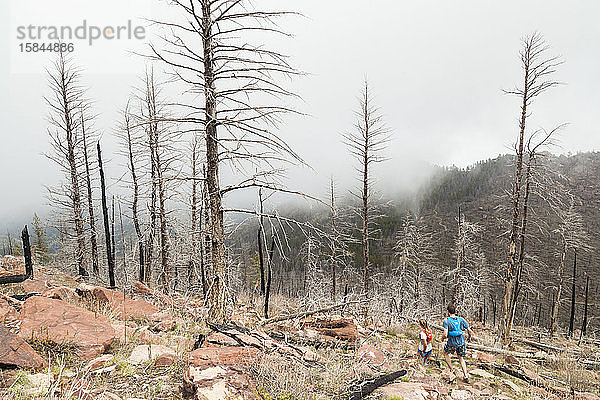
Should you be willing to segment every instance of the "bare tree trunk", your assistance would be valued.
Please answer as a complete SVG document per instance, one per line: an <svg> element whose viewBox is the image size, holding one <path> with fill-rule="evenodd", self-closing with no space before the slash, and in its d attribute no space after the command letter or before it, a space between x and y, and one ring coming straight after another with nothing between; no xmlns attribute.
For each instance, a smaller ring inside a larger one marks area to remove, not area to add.
<svg viewBox="0 0 600 400"><path fill-rule="evenodd" d="M528 203L530 191L531 169L534 158L534 154L530 154L526 167L525 180L525 185L523 201L522 217L519 238L519 250L516 274L512 293L510 298L509 319L507 322L506 328L509 333L512 328L515 316L517 301L519 295L521 279L524 264L525 244L525 237L527 224L528 208Z"/></svg>
<svg viewBox="0 0 600 400"><path fill-rule="evenodd" d="M265 293L264 310L264 315L265 319L268 319L269 303L271 289L272 277L272 262L274 253L275 245L275 237L273 236L269 252L267 264L267 276Z"/></svg>
<svg viewBox="0 0 600 400"><path fill-rule="evenodd" d="M515 168L515 174L511 201L512 205L512 216L511 220L508 264L504 282L504 292L502 304L503 320L500 326L499 335L500 342L504 345L509 343L517 291L519 276L518 244L519 234L519 223L521 212L522 180L523 168L524 139L528 114L528 107L535 97L552 87L557 86L558 82L549 79L550 75L554 73L557 66L561 63L557 57L545 57L545 53L548 47L539 33L535 33L523 40L523 47L520 55L524 74L523 87L505 93L519 96L521 100L521 110L518 139L516 149L517 158Z"/></svg>
<svg viewBox="0 0 600 400"><path fill-rule="evenodd" d="M25 263L25 270L26 274L25 274L28 278L33 279L33 263L32 258L30 241L27 226L26 224L23 229L21 234L23 247L23 252Z"/></svg>
<svg viewBox="0 0 600 400"><path fill-rule="evenodd" d="M222 323L225 319L225 277L226 269L222 199L219 181L219 155L217 127L217 109L215 92L214 61L213 57L214 47L213 40L211 7L210 2L202 1L202 29L204 66L205 114L207 173L207 184L210 203L211 233L212 242L211 246L213 281L211 290L209 294L209 321L216 323Z"/></svg>
<svg viewBox="0 0 600 400"><path fill-rule="evenodd" d="M581 337L585 336L587 332L588 316L588 302L589 296L588 298L589 280L589 275L587 275L586 278L585 294L584 307L584 314L581 331Z"/></svg>
<svg viewBox="0 0 600 400"><path fill-rule="evenodd" d="M574 328L575 312L576 290L576 277L577 255L577 251L575 250L574 254L573 271L572 280L571 303L571 310L569 324L569 336L573 335Z"/></svg>
<svg viewBox="0 0 600 400"><path fill-rule="evenodd" d="M93 205L92 190L90 172L90 163L88 159L87 140L85 126L85 119L82 109L81 116L81 126L83 138L84 161L85 165L87 193L89 221L92 265L93 272L95 276L99 276L99 263L98 258L97 235L95 224L95 219Z"/></svg>
<svg viewBox="0 0 600 400"><path fill-rule="evenodd" d="M116 267L116 254L115 233L115 198L113 194L112 198L111 209L112 209L111 220L111 234L112 254L112 258L115 265Z"/></svg>
<svg viewBox="0 0 600 400"><path fill-rule="evenodd" d="M191 287L194 283L196 279L195 264L198 253L197 210L198 199L197 186L198 182L197 160L197 149L198 143L196 137L193 138L191 150L192 154L191 160L192 184L191 215L190 214L191 222L192 248L189 264L188 275L188 285ZM199 212L202 213L202 207Z"/></svg>
<svg viewBox="0 0 600 400"><path fill-rule="evenodd" d="M111 241L108 210L106 195L106 189L104 172L102 162L100 142L97 142L97 151L102 197L102 205L104 224L104 228L106 247L108 267L109 283L109 287L116 287L114 272L114 262Z"/></svg>
<svg viewBox="0 0 600 400"><path fill-rule="evenodd" d="M127 265L126 258L125 239L123 222L122 213L120 202L119 202L118 206L119 210L120 226L121 235L122 247L123 269L123 273L124 285L127 285Z"/></svg>
<svg viewBox="0 0 600 400"><path fill-rule="evenodd" d="M265 296L265 272L264 265L263 244L262 233L264 229L263 222L263 209L262 188L259 188L258 192L260 213L259 220L259 226L257 232L257 240L259 263L259 268L261 288L261 295Z"/></svg>
<svg viewBox="0 0 600 400"><path fill-rule="evenodd" d="M558 286L557 290L556 295L553 300L553 304L551 322L551 334L555 333L558 327L558 323L559 307L564 283L565 263L566 259L567 247L566 242L563 242L563 247L561 257L561 262L560 266Z"/></svg>
<svg viewBox="0 0 600 400"><path fill-rule="evenodd" d="M330 186L331 192L331 237L330 241L331 245L331 255L330 262L332 281L332 289L331 293L333 302L337 301L336 300L336 243L337 239L335 202L335 198L334 183L333 178L331 178Z"/></svg>
<svg viewBox="0 0 600 400"><path fill-rule="evenodd" d="M144 256L145 252L144 245L144 240L139 221L138 212L139 190L139 184L134 159L133 142L131 132L129 108L129 103L124 111L125 125L125 130L129 163L129 167L132 177L133 191L132 212L132 216L134 227L138 240L139 262L139 271L138 278L140 282L145 282L145 263Z"/></svg>

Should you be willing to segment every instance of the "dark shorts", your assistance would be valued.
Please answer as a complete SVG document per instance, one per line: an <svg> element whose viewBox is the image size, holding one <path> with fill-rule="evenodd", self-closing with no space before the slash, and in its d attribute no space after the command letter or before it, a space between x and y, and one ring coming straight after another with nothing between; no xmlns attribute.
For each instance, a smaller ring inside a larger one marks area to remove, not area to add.
<svg viewBox="0 0 600 400"><path fill-rule="evenodd" d="M427 358L432 354L432 350L431 350L427 352L421 351L423 350L418 350L418 354L423 358Z"/></svg>
<svg viewBox="0 0 600 400"><path fill-rule="evenodd" d="M444 347L444 352L448 354L454 354L454 353L458 356L465 356L466 352L466 345L457 346L449 345L447 342Z"/></svg>

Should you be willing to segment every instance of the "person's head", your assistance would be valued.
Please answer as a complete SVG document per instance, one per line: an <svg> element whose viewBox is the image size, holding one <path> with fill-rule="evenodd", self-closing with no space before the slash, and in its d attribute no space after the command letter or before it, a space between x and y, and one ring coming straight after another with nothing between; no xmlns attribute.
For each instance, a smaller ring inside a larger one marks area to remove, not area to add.
<svg viewBox="0 0 600 400"><path fill-rule="evenodd" d="M450 303L447 307L447 311L449 315L457 314L456 313L456 308L454 304Z"/></svg>
<svg viewBox="0 0 600 400"><path fill-rule="evenodd" d="M419 321L419 324L421 328L427 331L428 329L429 331L428 324L428 323L426 319L421 318Z"/></svg>

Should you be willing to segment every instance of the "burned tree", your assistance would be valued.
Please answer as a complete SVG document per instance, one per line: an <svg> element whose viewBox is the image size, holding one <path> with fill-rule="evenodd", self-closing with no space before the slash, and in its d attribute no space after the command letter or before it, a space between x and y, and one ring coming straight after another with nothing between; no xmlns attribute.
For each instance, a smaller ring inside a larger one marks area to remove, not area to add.
<svg viewBox="0 0 600 400"><path fill-rule="evenodd" d="M516 147L516 162L511 203L512 213L509 231L509 253L508 262L504 284L503 311L504 315L499 334L500 341L504 344L509 343L514 312L516 305L520 275L519 268L520 237L525 237L520 232L521 223L523 212L523 172L524 152L527 118L531 115L530 106L535 98L550 88L557 86L560 83L552 79L552 75L562 62L558 57L547 56L548 46L538 32L524 38L520 54L524 77L522 86L506 92L519 97L521 101L521 111L519 125L519 132Z"/></svg>
<svg viewBox="0 0 600 400"><path fill-rule="evenodd" d="M131 206L133 224L137 236L138 248L138 260L139 264L138 273L138 280L144 283L146 274L144 269L145 267L145 256L144 235L141 227L138 207L140 195L140 186L138 174L138 170L136 166L136 159L139 153L136 149L137 142L137 138L134 134L134 127L133 116L131 115L129 101L123 111L123 122L121 128L121 138L125 145L126 149L126 154L128 161L128 168L131 175L131 181L133 192L133 196Z"/></svg>
<svg viewBox="0 0 600 400"><path fill-rule="evenodd" d="M81 145L82 136L77 133L82 129L80 113L86 102L84 89L80 82L79 70L71 66L71 62L61 51L54 65L54 70L49 73L49 84L52 95L44 99L50 108L48 119L50 126L48 130L53 154L46 155L59 166L67 175L68 183L62 188L51 190L51 195L58 205L68 208L68 220L75 232L76 246L75 258L78 274L83 277L88 276L84 223L82 212L82 198L80 189ZM66 196L67 200L59 199Z"/></svg>
<svg viewBox="0 0 600 400"><path fill-rule="evenodd" d="M86 132L86 123L88 122L88 118L85 114L85 109L80 110L83 151L85 170L85 178L87 193L88 212L90 232L91 255L92 265L92 269L95 276L99 275L98 247L97 242L97 236L94 211L92 191L91 174L92 167L91 166L91 161L88 156L88 149L87 145L88 137L88 132Z"/></svg>
<svg viewBox="0 0 600 400"><path fill-rule="evenodd" d="M374 164L385 160L381 153L385 148L390 139L390 131L385 125L379 110L373 103L373 98L366 80L359 101L359 107L356 112L357 120L354 126L354 131L343 134L344 143L348 146L350 154L354 157L358 164L357 170L359 171L362 185L359 193L354 192L353 195L361 200L361 207L360 214L362 222L361 240L362 252L363 294L369 294L370 261L369 244L372 235L370 218L372 211L370 198L373 188L372 168Z"/></svg>
<svg viewBox="0 0 600 400"><path fill-rule="evenodd" d="M108 208L106 194L106 185L104 171L102 161L101 149L100 142L97 142L97 148L98 164L100 177L101 191L102 207L104 227L104 231L106 250L108 267L109 283L110 287L116 287L114 271L115 261L113 257L108 211Z"/></svg>
<svg viewBox="0 0 600 400"><path fill-rule="evenodd" d="M281 104L281 98L294 95L276 81L276 77L293 75L298 72L290 66L283 54L258 46L250 45L244 35L264 33L286 34L273 24L273 19L284 16L290 13L254 10L243 0L176 0L175 3L187 17L183 22L162 21L157 23L169 29L169 34L163 37L166 46L163 50L151 45L151 56L172 67L179 80L186 83L195 96L203 95L204 105L197 105L195 99L180 102L179 106L184 110L185 116L179 121L200 127L195 131L204 133L206 145L206 182L208 190L210 212L212 281L209 295L209 319L214 322L222 322L225 318L225 274L227 268L225 250L225 233L222 198L228 191L273 183L260 174L227 187L223 189L219 171L226 161L244 175L248 170L240 167L246 162L260 170L266 166L272 169L272 163L291 158L295 160L300 159L273 129L278 123L282 114L295 111Z"/></svg>

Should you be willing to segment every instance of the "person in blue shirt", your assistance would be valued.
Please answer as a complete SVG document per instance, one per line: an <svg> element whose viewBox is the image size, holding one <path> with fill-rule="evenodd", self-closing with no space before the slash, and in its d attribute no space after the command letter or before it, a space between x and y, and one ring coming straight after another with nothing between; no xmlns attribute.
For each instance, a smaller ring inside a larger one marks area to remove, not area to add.
<svg viewBox="0 0 600 400"><path fill-rule="evenodd" d="M455 369L451 362L450 354L456 354L459 360L464 377L465 382L469 382L468 372L464 358L466 351L466 343L464 333L466 332L468 336L467 338L470 342L472 336L472 332L466 320L463 318L456 315L456 310L455 305L451 304L447 306L448 316L443 322L444 333L442 339L447 339L444 349L445 359L447 364L451 370L453 375L452 381L456 379L456 374Z"/></svg>

